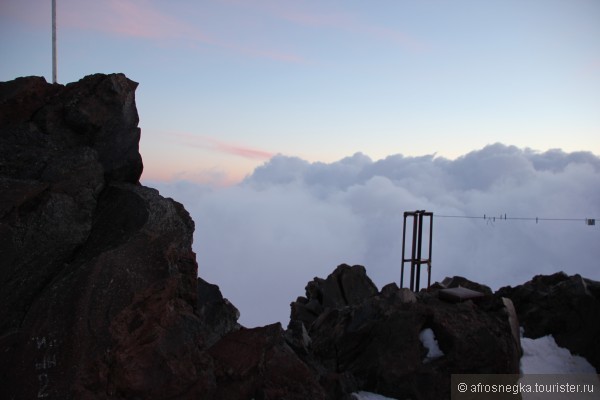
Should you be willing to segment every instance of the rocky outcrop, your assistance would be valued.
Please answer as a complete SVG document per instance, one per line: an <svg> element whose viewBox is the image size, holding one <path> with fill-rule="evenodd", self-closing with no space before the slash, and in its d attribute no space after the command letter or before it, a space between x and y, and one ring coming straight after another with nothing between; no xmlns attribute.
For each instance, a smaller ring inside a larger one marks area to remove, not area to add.
<svg viewBox="0 0 600 400"><path fill-rule="evenodd" d="M191 247L194 223L182 205L137 182L143 169L138 147L140 135L135 99L136 83L119 74L90 76L67 86L47 84L42 78L23 78L0 84L0 271L0 350L3 360L0 364L0 393L11 399L48 398L167 398L210 395L216 386L212 358L204 351L211 343L237 327L237 311L217 293L207 294L197 282L197 264ZM212 315L218 308L228 311L219 319Z"/></svg>
<svg viewBox="0 0 600 400"><path fill-rule="evenodd" d="M296 301L291 304L291 320L301 321L308 327L325 308L332 308L360 304L364 299L374 295L378 292L377 288L371 280L367 277L365 267L358 265L352 267L345 264L341 264L325 279L316 277L306 285L306 297L298 297Z"/></svg>
<svg viewBox="0 0 600 400"><path fill-rule="evenodd" d="M240 326L237 321L240 315L236 307L223 297L218 286L207 282L201 278L198 278L197 293L198 314L203 323L203 334L206 346L211 346L228 333L240 329Z"/></svg>
<svg viewBox="0 0 600 400"><path fill-rule="evenodd" d="M415 295L407 289L400 289L394 284L387 285L381 292L372 292L373 284L364 272L364 267L341 265L326 280L316 279L306 286L307 297L300 297L292 306L290 328L299 331L298 325L306 326L308 338L301 342L311 356L328 370L345 377L345 381L354 381L357 388L378 393L395 398L433 399L450 397L450 376L454 373L519 373L520 347L513 335L509 314L502 299L489 295L476 304L471 301L455 304L439 300L437 289ZM339 299L340 285L324 285L323 282L340 282L343 275L352 276L353 287L363 289L354 291L353 302L325 302L327 298ZM434 360L426 359L427 350L419 339L420 333L427 328L432 329L444 355Z"/></svg>
<svg viewBox="0 0 600 400"><path fill-rule="evenodd" d="M524 329L524 336L531 338L537 338L548 335L552 335L559 346L569 349L573 353L584 357L600 372L600 343L598 339L600 335L600 282L584 278L579 275L569 276L562 272L551 275L539 275L522 285L502 288L496 293L502 296L509 298L513 301L521 325Z"/></svg>

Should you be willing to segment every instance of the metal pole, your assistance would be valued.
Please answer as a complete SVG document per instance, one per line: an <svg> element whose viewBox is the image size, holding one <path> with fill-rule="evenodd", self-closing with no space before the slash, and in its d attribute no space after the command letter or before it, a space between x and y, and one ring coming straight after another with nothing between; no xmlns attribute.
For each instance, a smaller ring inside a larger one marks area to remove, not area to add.
<svg viewBox="0 0 600 400"><path fill-rule="evenodd" d="M400 288L404 287L403 286L404 273L405 257L405 242L406 228L406 224L407 212L404 212L403 223L402 245L402 258L401 269L400 284Z"/></svg>
<svg viewBox="0 0 600 400"><path fill-rule="evenodd" d="M427 289L431 288L430 287L431 275L432 251L432 240L433 220L433 213L432 211L429 215L430 219L429 238L429 246L428 267L428 284Z"/></svg>
<svg viewBox="0 0 600 400"><path fill-rule="evenodd" d="M417 268L416 273L416 282L415 287L416 287L415 291L418 292L420 289L420 278L421 270L422 248L423 222L423 211L418 211L418 228L417 247L417 251L416 258L417 262L416 267Z"/></svg>
<svg viewBox="0 0 600 400"><path fill-rule="evenodd" d="M411 266L410 287L411 291L415 291L414 287L415 269L416 265L415 258L416 252L417 230L417 215L413 213L413 234L412 238L411 259Z"/></svg>
<svg viewBox="0 0 600 400"><path fill-rule="evenodd" d="M57 83L57 56L56 33L56 0L52 0L52 83L55 84Z"/></svg>

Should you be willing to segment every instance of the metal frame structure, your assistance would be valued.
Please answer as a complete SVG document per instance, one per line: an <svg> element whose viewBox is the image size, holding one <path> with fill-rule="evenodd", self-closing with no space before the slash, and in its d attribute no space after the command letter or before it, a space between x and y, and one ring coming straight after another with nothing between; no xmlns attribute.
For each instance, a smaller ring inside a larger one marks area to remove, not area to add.
<svg viewBox="0 0 600 400"><path fill-rule="evenodd" d="M429 290L431 279L432 241L433 223L433 212L428 212L424 210L411 211L404 212L402 247L402 261L400 283L400 287L403 287L404 281L404 271L405 263L410 262L411 267L410 274L410 290L418 292L420 289L420 285L421 265L426 263L428 275L427 286ZM423 243L423 221L424 217L429 217L429 229L428 258L422 258ZM411 258L406 258L405 253L407 217L412 217L412 231L411 254Z"/></svg>

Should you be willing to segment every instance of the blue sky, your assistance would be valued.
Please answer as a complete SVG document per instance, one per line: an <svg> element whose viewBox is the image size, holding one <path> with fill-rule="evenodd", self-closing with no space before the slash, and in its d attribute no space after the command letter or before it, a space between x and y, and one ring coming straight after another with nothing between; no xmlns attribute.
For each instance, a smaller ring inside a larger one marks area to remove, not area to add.
<svg viewBox="0 0 600 400"><path fill-rule="evenodd" d="M360 151L377 160L393 154L416 155L435 154L452 159L495 142L543 151L554 147L567 151L586 150L600 155L600 2L594 0L550 1L261 1L190 1L124 0L90 1L58 0L59 83L67 83L96 72L123 72L140 84L136 95L143 135L141 149L145 165L145 179L169 181L183 179L218 185L235 184L275 154L301 157L306 160L332 162ZM50 0L4 0L0 5L0 81L26 75L51 76Z"/></svg>

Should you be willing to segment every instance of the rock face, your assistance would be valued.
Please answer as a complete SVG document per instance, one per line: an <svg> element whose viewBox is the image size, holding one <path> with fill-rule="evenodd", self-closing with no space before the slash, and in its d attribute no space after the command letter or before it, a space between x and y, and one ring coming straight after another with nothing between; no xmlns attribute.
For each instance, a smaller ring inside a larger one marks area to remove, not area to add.
<svg viewBox="0 0 600 400"><path fill-rule="evenodd" d="M569 276L562 272L546 276L535 276L531 281L513 288L507 287L499 289L498 294L511 299L515 306L521 325L524 329L524 337L537 338L551 334L559 346L567 348L573 353L584 357L600 372L600 343L598 339L600 335L600 282L583 278L579 275Z"/></svg>
<svg viewBox="0 0 600 400"><path fill-rule="evenodd" d="M291 304L291 321L297 320L303 322L305 326L309 326L322 312L326 308L334 308L360 304L364 299L374 295L378 292L377 288L371 280L367 277L365 268L362 266L355 266L351 267L345 264L337 266L334 272L325 279L315 277L306 287L306 293L307 297L299 297L296 301Z"/></svg>
<svg viewBox="0 0 600 400"><path fill-rule="evenodd" d="M131 398L152 393L157 399L184 393L199 380L210 380L210 360L203 355L203 322L198 315L197 292L197 265L191 247L194 223L181 204L160 196L157 191L138 185L143 163L137 148L140 136L135 99L136 83L119 74L88 76L79 82L65 86L48 84L41 78L23 78L0 84L0 299L0 348L4 357L0 369L0 391L8 398Z"/></svg>
<svg viewBox="0 0 600 400"><path fill-rule="evenodd" d="M340 265L326 280L315 279L306 286L307 298L302 297L292 304L291 327L299 321L306 326L310 340L309 353L329 371L350 376L358 388L395 398L434 399L450 397L450 374L455 373L519 373L519 346L512 334L508 312L500 298L489 296L476 305L472 302L453 304L438 300L436 291L415 295L407 289L400 289L394 284L387 285L380 293L371 291L374 286L361 266ZM426 359L427 351L419 339L420 332L428 328L433 330L444 356L431 361ZM356 289L352 303L326 299L339 299L338 293L346 291L349 286L339 285L345 290L338 290L336 285L322 284L326 282L343 282L344 275Z"/></svg>
<svg viewBox="0 0 600 400"><path fill-rule="evenodd" d="M218 286L207 282L198 277L197 293L198 297L198 314L203 323L205 344L210 347L228 333L237 330L241 327L237 322L240 315L236 307L223 297Z"/></svg>

